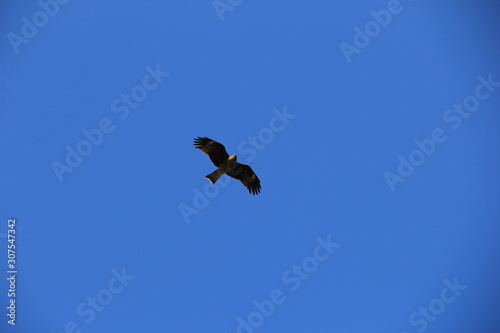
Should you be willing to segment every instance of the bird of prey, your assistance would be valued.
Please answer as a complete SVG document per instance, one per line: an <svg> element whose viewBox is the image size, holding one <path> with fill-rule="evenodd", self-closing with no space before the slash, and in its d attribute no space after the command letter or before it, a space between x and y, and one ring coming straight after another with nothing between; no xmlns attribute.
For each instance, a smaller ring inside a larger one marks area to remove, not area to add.
<svg viewBox="0 0 500 333"><path fill-rule="evenodd" d="M259 193L261 189L260 180L249 165L237 163L237 154L229 156L224 146L220 143L206 137L199 137L194 139L194 146L208 155L217 168L215 171L205 176L213 185L224 174L241 181L251 194L255 195Z"/></svg>

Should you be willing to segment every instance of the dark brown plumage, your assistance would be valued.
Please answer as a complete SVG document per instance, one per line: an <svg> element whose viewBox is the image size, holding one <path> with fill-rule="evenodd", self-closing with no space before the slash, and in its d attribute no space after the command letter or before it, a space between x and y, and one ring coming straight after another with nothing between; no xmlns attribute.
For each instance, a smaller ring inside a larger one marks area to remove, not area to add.
<svg viewBox="0 0 500 333"><path fill-rule="evenodd" d="M217 170L204 177L210 180L213 185L223 174L225 174L241 181L251 194L255 195L259 193L261 189L260 180L249 165L241 164L236 161L237 157L236 154L229 156L223 144L221 144L211 139L204 137L199 137L194 139L194 146L208 155L216 167L217 165Z"/></svg>

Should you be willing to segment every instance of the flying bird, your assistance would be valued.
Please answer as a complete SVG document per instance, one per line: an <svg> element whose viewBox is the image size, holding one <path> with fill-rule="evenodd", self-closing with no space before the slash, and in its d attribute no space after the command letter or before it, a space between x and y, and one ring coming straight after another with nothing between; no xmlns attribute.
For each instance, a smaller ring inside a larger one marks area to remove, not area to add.
<svg viewBox="0 0 500 333"><path fill-rule="evenodd" d="M248 189L251 194L256 195L260 192L261 189L260 180L249 165L237 163L237 154L229 156L224 146L220 143L206 137L199 137L194 139L194 146L207 154L217 168L215 171L205 176L213 185L222 175L226 174L231 177L240 180L244 186Z"/></svg>

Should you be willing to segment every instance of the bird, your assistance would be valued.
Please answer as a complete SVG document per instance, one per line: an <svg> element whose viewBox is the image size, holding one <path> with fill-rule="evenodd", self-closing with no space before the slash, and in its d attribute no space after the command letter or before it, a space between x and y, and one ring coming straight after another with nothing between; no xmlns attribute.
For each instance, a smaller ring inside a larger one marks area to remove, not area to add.
<svg viewBox="0 0 500 333"><path fill-rule="evenodd" d="M240 180L244 186L248 189L250 194L256 195L259 194L261 189L260 180L250 166L246 164L241 164L237 162L237 156L236 154L229 156L224 146L220 143L206 137L198 137L194 139L194 147L202 151L209 156L210 159L217 168L215 171L205 176L210 182L214 185L221 176L225 174L233 178Z"/></svg>

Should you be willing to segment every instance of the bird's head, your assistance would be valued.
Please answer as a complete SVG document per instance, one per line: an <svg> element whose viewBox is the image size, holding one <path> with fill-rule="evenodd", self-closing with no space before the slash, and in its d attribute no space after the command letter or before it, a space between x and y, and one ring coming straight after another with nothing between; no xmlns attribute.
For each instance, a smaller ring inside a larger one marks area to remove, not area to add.
<svg viewBox="0 0 500 333"><path fill-rule="evenodd" d="M233 160L236 161L237 160L237 156L235 153L233 156L232 154L229 158L229 160Z"/></svg>

